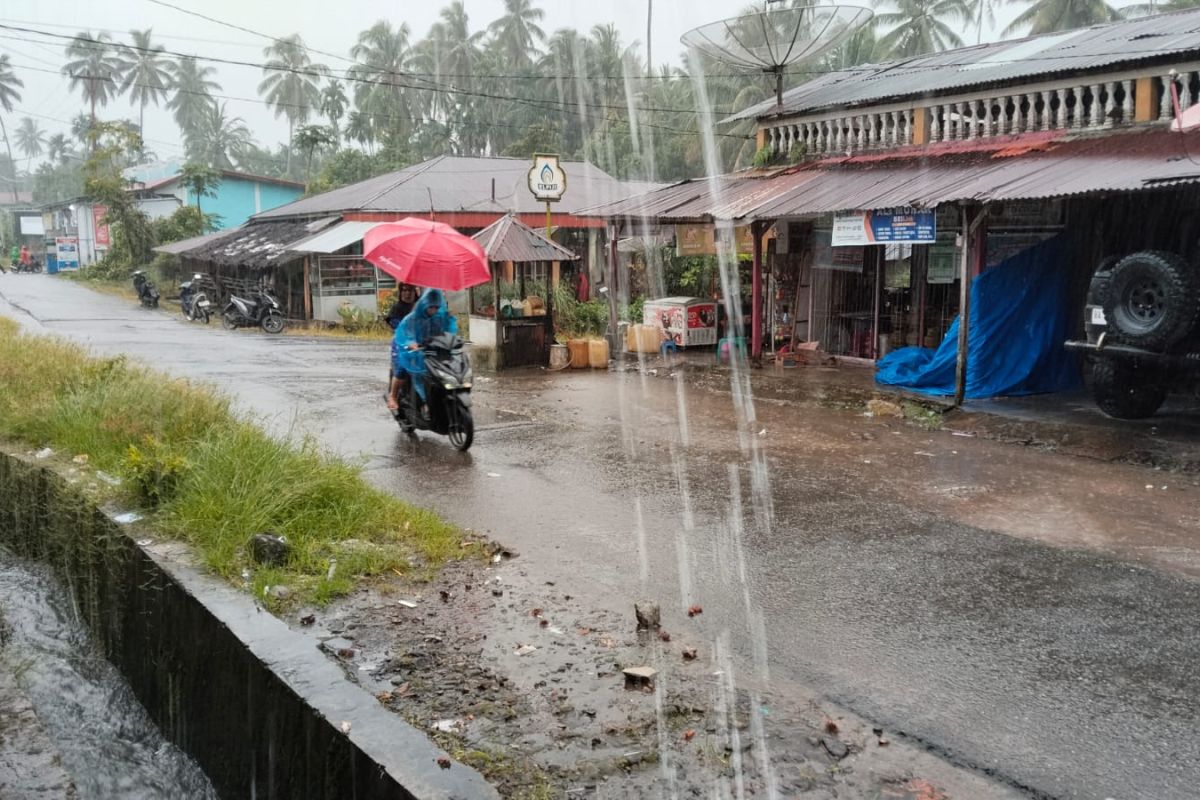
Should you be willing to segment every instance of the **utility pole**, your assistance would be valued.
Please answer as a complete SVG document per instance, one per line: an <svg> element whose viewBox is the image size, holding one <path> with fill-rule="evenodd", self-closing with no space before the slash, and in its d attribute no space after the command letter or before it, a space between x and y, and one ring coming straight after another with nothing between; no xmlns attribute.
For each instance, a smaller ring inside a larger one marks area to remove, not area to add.
<svg viewBox="0 0 1200 800"><path fill-rule="evenodd" d="M647 68L647 78L651 77L653 73L652 46L651 40L652 28L652 18L653 0L647 0L647 30L646 34Z"/></svg>

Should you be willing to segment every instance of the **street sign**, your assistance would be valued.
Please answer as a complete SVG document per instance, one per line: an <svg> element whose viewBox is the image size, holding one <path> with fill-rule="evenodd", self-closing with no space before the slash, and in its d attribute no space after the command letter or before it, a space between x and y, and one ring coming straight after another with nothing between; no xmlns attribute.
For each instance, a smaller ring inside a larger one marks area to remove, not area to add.
<svg viewBox="0 0 1200 800"><path fill-rule="evenodd" d="M862 211L835 214L832 235L833 247L883 244L894 242L921 243L932 243L936 241L935 215L933 209L907 208L898 208L875 211Z"/></svg>
<svg viewBox="0 0 1200 800"><path fill-rule="evenodd" d="M545 202L557 202L561 199L567 188L567 178L559 163L558 155L535 154L533 165L528 172L528 182L530 190L537 200Z"/></svg>

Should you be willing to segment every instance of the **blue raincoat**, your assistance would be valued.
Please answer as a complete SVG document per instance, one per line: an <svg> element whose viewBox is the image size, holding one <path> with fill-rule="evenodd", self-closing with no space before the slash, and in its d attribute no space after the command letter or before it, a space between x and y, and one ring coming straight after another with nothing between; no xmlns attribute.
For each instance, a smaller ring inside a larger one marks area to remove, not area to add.
<svg viewBox="0 0 1200 800"><path fill-rule="evenodd" d="M413 378L415 388L421 400L426 401L423 377L426 372L423 349L408 349L414 343L423 347L435 336L445 333L457 334L457 321L448 311L443 291L436 289L427 289L417 301L413 309L397 326L392 345L392 360L395 373L407 372ZM438 309L431 315L427 312L431 308Z"/></svg>

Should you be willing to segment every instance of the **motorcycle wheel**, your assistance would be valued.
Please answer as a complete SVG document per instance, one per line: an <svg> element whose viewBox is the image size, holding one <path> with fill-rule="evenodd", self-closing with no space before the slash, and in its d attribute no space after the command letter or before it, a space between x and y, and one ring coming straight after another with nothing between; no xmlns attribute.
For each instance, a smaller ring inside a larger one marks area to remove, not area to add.
<svg viewBox="0 0 1200 800"><path fill-rule="evenodd" d="M200 313L204 324L208 325L210 321L211 313L208 309L201 309Z"/></svg>
<svg viewBox="0 0 1200 800"><path fill-rule="evenodd" d="M466 452L470 447L473 441L474 428L471 413L461 402L454 400L451 405L453 418L449 423L448 437L452 445L461 452Z"/></svg>
<svg viewBox="0 0 1200 800"><path fill-rule="evenodd" d="M232 311L227 311L222 314L222 325L227 330L235 330L238 326L238 320Z"/></svg>
<svg viewBox="0 0 1200 800"><path fill-rule="evenodd" d="M261 325L264 331L270 334L280 334L284 329L285 324L282 315L275 313L268 313L262 320Z"/></svg>

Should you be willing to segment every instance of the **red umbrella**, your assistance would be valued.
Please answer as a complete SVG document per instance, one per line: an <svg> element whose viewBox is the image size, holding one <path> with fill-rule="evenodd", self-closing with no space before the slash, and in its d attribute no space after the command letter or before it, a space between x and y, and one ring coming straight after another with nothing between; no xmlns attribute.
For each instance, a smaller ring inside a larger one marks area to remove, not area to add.
<svg viewBox="0 0 1200 800"><path fill-rule="evenodd" d="M415 218L407 218L398 222L380 224L368 230L363 239L364 259L401 282L449 291L457 291L489 281L491 277L486 255L480 244L446 224Z"/></svg>

